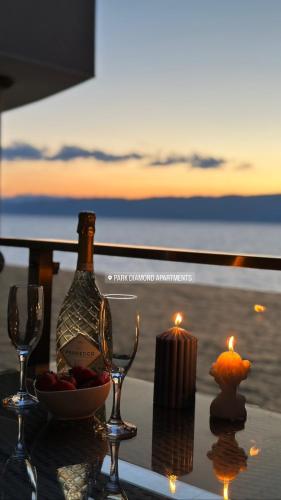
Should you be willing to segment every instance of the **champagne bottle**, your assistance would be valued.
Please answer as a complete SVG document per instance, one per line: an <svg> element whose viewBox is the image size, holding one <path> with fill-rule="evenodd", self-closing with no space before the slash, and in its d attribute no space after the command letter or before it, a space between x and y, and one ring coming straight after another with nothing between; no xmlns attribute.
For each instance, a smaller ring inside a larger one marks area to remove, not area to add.
<svg viewBox="0 0 281 500"><path fill-rule="evenodd" d="M104 361L99 346L99 317L101 301L101 295L95 281L95 277L93 267L93 244L95 229L95 223L96 217L93 212L80 212L77 232L79 235L77 268L70 288L65 298L59 314L57 325L57 369L58 373L62 372L74 366L79 366L88 367L100 371L104 369Z"/></svg>

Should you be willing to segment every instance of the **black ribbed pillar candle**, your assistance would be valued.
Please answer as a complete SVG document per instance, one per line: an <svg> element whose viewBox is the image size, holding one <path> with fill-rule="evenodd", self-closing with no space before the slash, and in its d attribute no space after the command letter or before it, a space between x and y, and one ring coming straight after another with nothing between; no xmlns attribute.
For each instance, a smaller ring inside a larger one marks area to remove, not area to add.
<svg viewBox="0 0 281 500"><path fill-rule="evenodd" d="M194 402L196 387L197 344L197 338L193 336L186 330L179 327L181 320L181 315L177 314L174 327L159 335L156 338L155 370L154 389L154 404L166 408L183 408L191 406Z"/></svg>

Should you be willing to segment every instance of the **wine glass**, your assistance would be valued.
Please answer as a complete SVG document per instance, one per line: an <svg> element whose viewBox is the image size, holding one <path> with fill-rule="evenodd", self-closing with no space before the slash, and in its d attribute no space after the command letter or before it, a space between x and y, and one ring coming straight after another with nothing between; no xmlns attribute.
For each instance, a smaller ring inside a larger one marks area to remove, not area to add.
<svg viewBox="0 0 281 500"><path fill-rule="evenodd" d="M18 439L14 451L5 463L1 477L0 488L0 500L9 500L21 498L21 500L37 500L37 472L36 468L32 463L25 445L24 436L24 418L26 409L17 409L18 419Z"/></svg>
<svg viewBox="0 0 281 500"><path fill-rule="evenodd" d="M110 374L113 384L113 404L111 416L106 425L106 433L109 438L127 439L136 435L137 429L135 425L122 420L120 412L120 402L122 385L125 377L134 359L138 347L139 333L139 315L137 312L137 296L124 294L107 294L102 297L100 316L100 337L101 351L103 355L106 367Z"/></svg>
<svg viewBox="0 0 281 500"><path fill-rule="evenodd" d="M39 341L41 336L43 324L43 314L44 300L43 287L38 285L15 285L10 288L8 303L8 332L10 339L16 350L19 358L20 366L20 388L17 394L9 396L3 400L3 405L14 408L23 408L32 406L38 403L37 398L28 393L26 386L26 376L27 364L29 356Z"/></svg>

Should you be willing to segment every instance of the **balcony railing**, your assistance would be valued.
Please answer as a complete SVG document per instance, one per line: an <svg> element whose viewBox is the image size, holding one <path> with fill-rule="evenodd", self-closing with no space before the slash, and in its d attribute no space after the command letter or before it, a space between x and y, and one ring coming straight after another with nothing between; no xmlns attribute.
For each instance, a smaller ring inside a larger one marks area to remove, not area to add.
<svg viewBox="0 0 281 500"><path fill-rule="evenodd" d="M44 326L41 339L31 358L30 363L34 368L49 365L50 357L50 352L52 285L53 275L58 273L59 268L59 264L53 261L53 251L73 252L77 252L78 248L78 244L72 241L33 239L0 238L0 246L16 247L29 249L29 266L28 279L29 283L36 283L44 286L45 309L44 312ZM192 250L157 247L104 243L95 243L95 254L111 256L188 263L246 268L252 268L264 270L272 270L281 271L281 257L217 252Z"/></svg>

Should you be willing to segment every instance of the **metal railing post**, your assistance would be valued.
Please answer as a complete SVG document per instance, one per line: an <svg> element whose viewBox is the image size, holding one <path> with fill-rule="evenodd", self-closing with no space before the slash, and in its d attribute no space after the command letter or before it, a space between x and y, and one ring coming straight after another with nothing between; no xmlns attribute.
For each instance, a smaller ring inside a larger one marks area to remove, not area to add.
<svg viewBox="0 0 281 500"><path fill-rule="evenodd" d="M30 248L29 261L29 267L28 280L29 284L36 284L44 286L44 322L42 336L37 346L31 355L29 363L30 371L34 374L45 370L49 368L50 358L51 317L52 289L53 274L58 273L58 264L53 262L53 250L44 246L43 248Z"/></svg>

